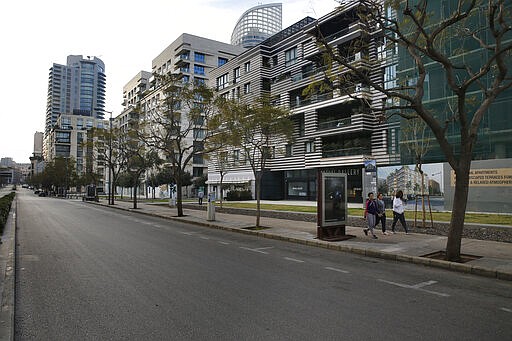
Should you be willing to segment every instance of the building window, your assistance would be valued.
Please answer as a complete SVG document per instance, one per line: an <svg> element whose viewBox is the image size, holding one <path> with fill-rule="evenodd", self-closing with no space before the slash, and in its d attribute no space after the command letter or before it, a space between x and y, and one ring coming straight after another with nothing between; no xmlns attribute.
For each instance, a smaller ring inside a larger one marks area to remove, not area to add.
<svg viewBox="0 0 512 341"><path fill-rule="evenodd" d="M309 142L305 142L305 149L306 153L311 153L315 151L314 145L314 141L307 141Z"/></svg>
<svg viewBox="0 0 512 341"><path fill-rule="evenodd" d="M251 71L250 60L248 63L247 61L244 65L244 72L247 73Z"/></svg>
<svg viewBox="0 0 512 341"><path fill-rule="evenodd" d="M193 135L194 139L201 139L205 137L205 131L202 129L193 129Z"/></svg>
<svg viewBox="0 0 512 341"><path fill-rule="evenodd" d="M201 154L196 154L194 155L193 156L193 163L196 164L203 164L203 155Z"/></svg>
<svg viewBox="0 0 512 341"><path fill-rule="evenodd" d="M204 78L194 77L194 83L197 85L205 85L206 83L205 79Z"/></svg>
<svg viewBox="0 0 512 341"><path fill-rule="evenodd" d="M287 67L292 65L296 63L297 61L297 48L295 47L286 51L285 52L285 66Z"/></svg>
<svg viewBox="0 0 512 341"><path fill-rule="evenodd" d="M218 57L218 65L219 67L227 63L228 60L226 58Z"/></svg>
<svg viewBox="0 0 512 341"><path fill-rule="evenodd" d="M205 63L205 54L197 52L194 52L194 61L196 62Z"/></svg>
<svg viewBox="0 0 512 341"><path fill-rule="evenodd" d="M293 151L292 148L292 144L287 144L285 147L285 156L288 157L292 156Z"/></svg>
<svg viewBox="0 0 512 341"><path fill-rule="evenodd" d="M229 73L227 73L217 78L217 90L219 90L224 89L227 85L228 87L229 79Z"/></svg>
<svg viewBox="0 0 512 341"><path fill-rule="evenodd" d="M203 75L205 75L205 70L204 66L202 66L194 65L194 74Z"/></svg>
<svg viewBox="0 0 512 341"><path fill-rule="evenodd" d="M247 94L251 92L251 90L250 83L246 83L245 85L244 83L244 94Z"/></svg>
<svg viewBox="0 0 512 341"><path fill-rule="evenodd" d="M240 160L240 150L236 149L238 150L233 150L233 163L236 165L238 165Z"/></svg>
<svg viewBox="0 0 512 341"><path fill-rule="evenodd" d="M199 177L203 175L203 168L201 167L193 167L193 177Z"/></svg>
<svg viewBox="0 0 512 341"><path fill-rule="evenodd" d="M240 68L238 67L234 69L233 73L233 77L234 81L232 82L237 83L239 81L240 77Z"/></svg>

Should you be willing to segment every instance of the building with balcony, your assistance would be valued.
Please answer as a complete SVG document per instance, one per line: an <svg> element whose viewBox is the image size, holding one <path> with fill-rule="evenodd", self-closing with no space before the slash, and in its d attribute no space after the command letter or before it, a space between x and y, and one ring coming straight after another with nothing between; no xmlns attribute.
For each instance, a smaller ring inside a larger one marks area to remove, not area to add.
<svg viewBox="0 0 512 341"><path fill-rule="evenodd" d="M251 8L242 14L238 20L232 33L231 40L232 45L248 48L254 47L276 33L282 30L282 3L270 3L272 4L259 5Z"/></svg>
<svg viewBox="0 0 512 341"><path fill-rule="evenodd" d="M180 75L182 84L192 83L193 84L208 84L211 70L223 65L245 50L241 47L235 46L221 42L185 33L183 33L157 56L152 60L152 73L158 75L173 74ZM141 114L155 110L159 110L160 101L165 97L159 85L156 83L156 79L153 75L149 80L148 85L140 94L140 100L127 100L125 110L128 115L130 111L128 105L139 105ZM195 155L192 160L189 170L193 177L197 177L201 176L207 172L207 164L201 155ZM201 122L194 128L186 138L185 144L192 145L202 140L204 132ZM182 115L182 127L188 127L187 115ZM162 155L163 159L167 156Z"/></svg>
<svg viewBox="0 0 512 341"><path fill-rule="evenodd" d="M98 137L94 133L93 128L98 129L108 129L109 121L87 116L79 116L71 114L60 114L55 124L48 135L50 142L49 161L57 157L72 158L76 163L75 168L78 176L89 174L98 174L98 179L96 185L99 192L102 192L105 184L105 162L92 145L92 141L96 142Z"/></svg>
<svg viewBox="0 0 512 341"><path fill-rule="evenodd" d="M341 75L347 72L335 65L329 70L332 77L327 77L329 66L323 60L323 51L318 45L315 37L321 33L332 47L345 52L353 64L378 79L383 79L383 68L374 66L379 63L378 32L367 32L360 24L356 12L358 2L353 2L317 20L307 17L279 32L212 71L210 84L217 88L219 95L250 103L264 95L271 96L274 105L289 109L294 125L293 142L272 146L276 151L270 160L262 181L262 199L316 200L317 194L316 182L318 170L348 174L348 202L363 202L364 192L364 160L376 160L378 166L394 164L398 158L398 151L391 148L388 123L381 123L370 110L370 105L377 106L383 102L382 96L369 86L354 79L348 84L340 84ZM254 179L249 164L235 162L224 178L226 183L253 183ZM217 190L220 175L213 165L209 169L208 180L211 190ZM363 41L366 48L351 52L348 46L356 40ZM325 84L314 91L310 91L314 84Z"/></svg>

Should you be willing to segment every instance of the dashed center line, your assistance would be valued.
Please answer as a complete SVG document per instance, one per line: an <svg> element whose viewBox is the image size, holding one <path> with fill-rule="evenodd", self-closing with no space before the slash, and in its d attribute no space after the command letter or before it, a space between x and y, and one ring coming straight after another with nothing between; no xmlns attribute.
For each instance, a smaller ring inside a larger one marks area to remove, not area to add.
<svg viewBox="0 0 512 341"><path fill-rule="evenodd" d="M269 253L261 250L272 249L273 247L254 248L243 247L239 247L239 248L250 251L255 252L256 252L264 254L268 254Z"/></svg>
<svg viewBox="0 0 512 341"><path fill-rule="evenodd" d="M209 240L211 238L204 236L200 236L200 238L205 240Z"/></svg>
<svg viewBox="0 0 512 341"><path fill-rule="evenodd" d="M297 259L286 257L284 257L284 259L290 261L300 263L304 263L305 261Z"/></svg>
<svg viewBox="0 0 512 341"><path fill-rule="evenodd" d="M230 243L222 241L218 241L219 244L226 245L230 245Z"/></svg>
<svg viewBox="0 0 512 341"><path fill-rule="evenodd" d="M506 312L512 313L512 309L507 308L503 307L499 309Z"/></svg>
<svg viewBox="0 0 512 341"><path fill-rule="evenodd" d="M198 232L181 232L179 233L184 234L190 236L191 236L197 233Z"/></svg>
<svg viewBox="0 0 512 341"><path fill-rule="evenodd" d="M325 267L324 269L333 271L343 273L349 273L349 271L344 270L331 267Z"/></svg>

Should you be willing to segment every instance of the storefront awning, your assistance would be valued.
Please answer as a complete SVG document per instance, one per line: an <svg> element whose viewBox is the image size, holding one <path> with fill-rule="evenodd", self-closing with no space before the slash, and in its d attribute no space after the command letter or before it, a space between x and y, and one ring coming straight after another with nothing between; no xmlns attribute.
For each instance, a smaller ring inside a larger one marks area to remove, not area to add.
<svg viewBox="0 0 512 341"><path fill-rule="evenodd" d="M223 184L234 183L247 183L254 180L254 176L252 172L232 172L234 173L229 173L225 174L223 180ZM208 173L208 179L207 184L219 184L220 182L220 174L218 173Z"/></svg>

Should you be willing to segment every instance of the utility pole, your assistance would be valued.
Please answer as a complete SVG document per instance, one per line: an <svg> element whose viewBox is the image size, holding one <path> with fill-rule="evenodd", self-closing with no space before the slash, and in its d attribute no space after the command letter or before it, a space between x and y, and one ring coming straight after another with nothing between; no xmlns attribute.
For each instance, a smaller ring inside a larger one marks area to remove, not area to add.
<svg viewBox="0 0 512 341"><path fill-rule="evenodd" d="M109 158L108 162L109 170L109 190L108 203L109 205L113 205L114 203L112 191L112 110L108 113L110 114L109 123Z"/></svg>

